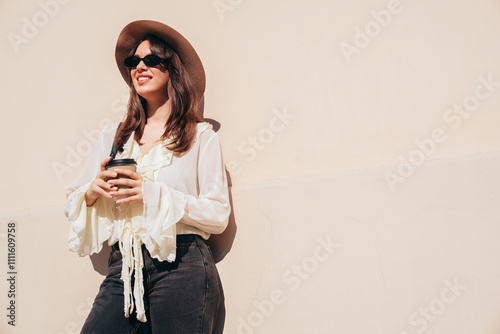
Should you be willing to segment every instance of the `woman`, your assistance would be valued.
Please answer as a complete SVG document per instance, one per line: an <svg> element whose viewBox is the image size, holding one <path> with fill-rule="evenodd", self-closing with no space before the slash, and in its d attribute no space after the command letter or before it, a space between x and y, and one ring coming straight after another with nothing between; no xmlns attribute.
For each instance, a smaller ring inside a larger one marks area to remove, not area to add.
<svg viewBox="0 0 500 334"><path fill-rule="evenodd" d="M204 93L205 75L200 59L188 41L176 31L161 23L153 21L135 21L125 27L118 38L115 55L120 72L131 89L127 113L124 122L112 124L104 129L94 148L82 173L68 188L65 212L71 224L69 238L70 249L83 256L99 252L105 240L112 246L108 271L81 333L211 333L223 295L218 273L210 250L204 241L213 233L221 233L226 227L230 210L226 177L218 137L209 124L201 121L197 113L197 107ZM137 172L125 169L106 170L106 165L113 159L110 154L118 159L131 158L137 162Z"/></svg>

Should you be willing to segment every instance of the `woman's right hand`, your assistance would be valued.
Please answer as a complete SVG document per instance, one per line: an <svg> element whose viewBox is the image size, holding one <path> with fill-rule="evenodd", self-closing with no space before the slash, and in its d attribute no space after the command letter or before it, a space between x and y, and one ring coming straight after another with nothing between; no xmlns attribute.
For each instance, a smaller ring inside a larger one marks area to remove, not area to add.
<svg viewBox="0 0 500 334"><path fill-rule="evenodd" d="M105 165L113 159L110 157L108 157L99 164L101 169L85 194L85 200L87 206L92 206L99 197L102 196L109 198L114 197L108 193L111 191L116 191L117 187L110 184L106 181L110 178L113 178L117 176L116 172L106 170Z"/></svg>

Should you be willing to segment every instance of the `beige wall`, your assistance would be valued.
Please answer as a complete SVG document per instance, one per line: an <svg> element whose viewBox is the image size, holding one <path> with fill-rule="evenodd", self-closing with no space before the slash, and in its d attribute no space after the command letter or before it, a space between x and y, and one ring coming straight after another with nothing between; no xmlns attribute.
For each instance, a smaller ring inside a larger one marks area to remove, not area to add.
<svg viewBox="0 0 500 334"><path fill-rule="evenodd" d="M232 195L237 232L231 252L218 265L226 292L226 333L264 333L497 334L500 328L499 242L500 223L499 130L500 82L499 3L485 0L281 1L207 0L159 1L5 0L0 3L2 79L2 190L0 194L0 259L5 270L0 283L1 309L8 307L7 252L9 221L16 224L16 327L9 326L5 314L0 323L0 333L78 333L102 279L89 260L68 252L66 240L68 228L63 212L66 188L82 169L91 144L104 124L122 119L127 90L114 61L115 40L123 26L134 19L154 19L172 25L192 42L204 62L208 81L205 99L205 117L219 121L223 152L233 184Z"/></svg>

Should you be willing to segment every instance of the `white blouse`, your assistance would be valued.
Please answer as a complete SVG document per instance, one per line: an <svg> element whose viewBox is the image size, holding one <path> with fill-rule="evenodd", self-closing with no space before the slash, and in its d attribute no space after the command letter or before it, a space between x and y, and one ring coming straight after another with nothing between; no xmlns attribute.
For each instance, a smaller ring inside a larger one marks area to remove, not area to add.
<svg viewBox="0 0 500 334"><path fill-rule="evenodd" d="M176 234L198 234L207 240L211 233L221 233L227 225L230 209L227 182L218 136L207 122L198 123L195 141L189 151L182 154L175 154L164 146L165 142L159 143L146 154L142 154L132 132L121 153L117 154L116 158L134 158L137 162L137 173L143 176L143 202L136 201L117 205L113 199L100 196L92 206L87 207L84 195L100 170L100 162L109 156L116 131L119 123L117 122L104 128L92 151L82 172L66 191L65 213L70 223L69 248L81 256L90 255L101 251L103 242L108 241L109 246L119 241L123 262L122 278L125 284L125 303L127 304L127 288L126 275L129 279L135 266L137 276L142 274L142 260L137 251L143 243L152 257L162 261L174 261L176 254ZM138 277L141 284L134 286L134 294L137 305L137 314L142 309L142 277ZM133 309L133 301L129 301L129 306ZM125 315L129 316L126 308Z"/></svg>

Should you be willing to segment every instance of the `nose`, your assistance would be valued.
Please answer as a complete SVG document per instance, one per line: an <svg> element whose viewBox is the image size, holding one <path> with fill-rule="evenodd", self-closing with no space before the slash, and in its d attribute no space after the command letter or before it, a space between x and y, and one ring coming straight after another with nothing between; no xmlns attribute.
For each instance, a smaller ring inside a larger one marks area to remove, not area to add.
<svg viewBox="0 0 500 334"><path fill-rule="evenodd" d="M140 60L139 64L136 66L136 69L147 69L147 66L145 65L143 60Z"/></svg>

